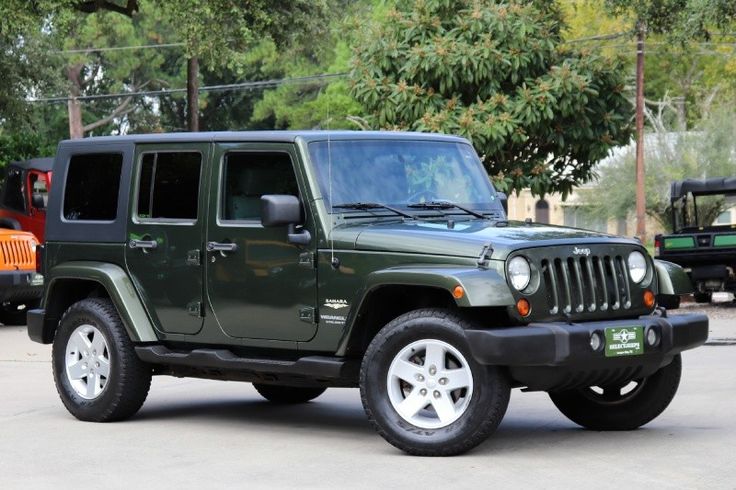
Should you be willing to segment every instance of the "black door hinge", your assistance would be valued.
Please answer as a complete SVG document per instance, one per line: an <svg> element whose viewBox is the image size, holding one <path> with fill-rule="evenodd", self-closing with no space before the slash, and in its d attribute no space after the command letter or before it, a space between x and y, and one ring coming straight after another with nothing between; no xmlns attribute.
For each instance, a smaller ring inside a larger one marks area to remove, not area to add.
<svg viewBox="0 0 736 490"><path fill-rule="evenodd" d="M299 309L299 320L308 323L313 324L317 323L316 308L312 307L304 307Z"/></svg>
<svg viewBox="0 0 736 490"><path fill-rule="evenodd" d="M201 250L197 249L187 251L186 265L197 266L201 265Z"/></svg>
<svg viewBox="0 0 736 490"><path fill-rule="evenodd" d="M203 317L203 306L201 302L191 302L187 304L187 313L192 316L199 317Z"/></svg>
<svg viewBox="0 0 736 490"><path fill-rule="evenodd" d="M310 268L316 268L316 254L312 252L304 252L299 254L299 266Z"/></svg>

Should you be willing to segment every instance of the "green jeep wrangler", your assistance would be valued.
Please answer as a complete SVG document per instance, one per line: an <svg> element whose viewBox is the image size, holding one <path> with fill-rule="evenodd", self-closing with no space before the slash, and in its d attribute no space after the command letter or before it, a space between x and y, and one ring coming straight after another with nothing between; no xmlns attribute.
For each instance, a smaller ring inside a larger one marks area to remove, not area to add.
<svg viewBox="0 0 736 490"><path fill-rule="evenodd" d="M252 382L260 394L274 403L301 403L316 398L329 387L358 387L368 419L388 442L409 453L421 455L457 455L479 444L495 430L506 411L511 388L548 392L555 405L573 422L595 430L630 430L650 422L668 406L679 385L682 351L705 343L709 320L703 315L668 316L656 303L657 295L685 293L689 282L679 267L655 263L638 241L581 230L506 220L503 195L494 190L475 151L466 139L446 135L372 132L223 132L91 138L60 143L54 165L55 187L48 204L45 258L46 283L42 308L28 312L29 338L53 345L53 374L64 406L80 420L105 422L131 417L144 403L153 374Z"/></svg>

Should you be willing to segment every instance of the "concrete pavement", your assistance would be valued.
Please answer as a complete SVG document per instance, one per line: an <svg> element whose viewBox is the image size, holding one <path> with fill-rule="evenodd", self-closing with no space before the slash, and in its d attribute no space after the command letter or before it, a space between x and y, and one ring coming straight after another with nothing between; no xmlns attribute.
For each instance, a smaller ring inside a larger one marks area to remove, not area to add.
<svg viewBox="0 0 736 490"><path fill-rule="evenodd" d="M147 402L137 416L126 422L107 424L81 423L68 414L58 398L51 377L50 348L29 342L22 327L0 327L0 488L109 488L371 488L454 489L469 488L736 488L736 416L736 345L707 346L685 354L683 378L678 395L664 414L641 430L621 433L601 433L582 430L559 414L545 394L514 391L506 418L496 434L476 450L461 457L435 459L406 456L383 441L368 424L355 389L332 389L313 402L302 406L275 406L263 401L249 384L155 377ZM727 332L732 327L730 323L714 327Z"/></svg>

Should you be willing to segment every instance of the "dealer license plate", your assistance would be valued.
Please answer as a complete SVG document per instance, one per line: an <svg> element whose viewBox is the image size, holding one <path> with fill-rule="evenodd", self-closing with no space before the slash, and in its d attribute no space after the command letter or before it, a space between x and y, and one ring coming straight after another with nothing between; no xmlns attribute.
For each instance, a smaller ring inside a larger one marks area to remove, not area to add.
<svg viewBox="0 0 736 490"><path fill-rule="evenodd" d="M605 329L605 338L606 342L605 349L605 357L631 356L643 354L644 326L634 326L632 327L610 327Z"/></svg>

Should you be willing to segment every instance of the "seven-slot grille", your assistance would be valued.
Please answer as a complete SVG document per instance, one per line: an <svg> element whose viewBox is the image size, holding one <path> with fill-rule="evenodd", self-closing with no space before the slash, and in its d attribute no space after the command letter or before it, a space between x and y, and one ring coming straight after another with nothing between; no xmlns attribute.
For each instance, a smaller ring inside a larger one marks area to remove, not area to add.
<svg viewBox="0 0 736 490"><path fill-rule="evenodd" d="M621 255L590 256L579 256L565 258L543 259L541 263L543 286L547 293L550 314L577 314L589 312L627 309L631 308L631 294L627 263Z"/></svg>
<svg viewBox="0 0 736 490"><path fill-rule="evenodd" d="M11 239L5 240L0 240L0 256L5 267L16 267L20 269L35 268L35 255L31 248L31 244L30 240L24 239Z"/></svg>

